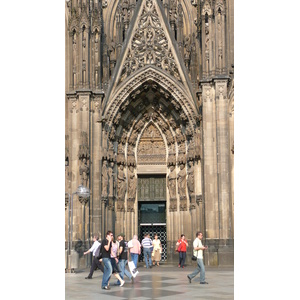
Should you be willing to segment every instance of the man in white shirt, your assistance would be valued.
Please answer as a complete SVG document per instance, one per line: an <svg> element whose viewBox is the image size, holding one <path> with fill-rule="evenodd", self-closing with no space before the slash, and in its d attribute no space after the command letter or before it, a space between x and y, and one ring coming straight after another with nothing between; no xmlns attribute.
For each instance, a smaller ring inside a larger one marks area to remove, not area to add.
<svg viewBox="0 0 300 300"><path fill-rule="evenodd" d="M97 259L101 245L98 240L98 236L94 234L93 239L94 242L92 246L88 251L84 252L84 256L85 255L91 252L93 253L93 259L89 275L84 279L92 279L93 272L97 269L97 267L103 272L104 272L104 268L99 259Z"/></svg>
<svg viewBox="0 0 300 300"><path fill-rule="evenodd" d="M205 280L205 269L203 261L203 250L205 250L209 247L205 246L206 247L203 246L201 241L203 237L202 231L201 233L200 231L196 233L196 238L193 243L194 254L197 258L197 269L192 273L188 275L187 276L190 284L191 282L191 281L199 272L200 274L200 284L208 284Z"/></svg>

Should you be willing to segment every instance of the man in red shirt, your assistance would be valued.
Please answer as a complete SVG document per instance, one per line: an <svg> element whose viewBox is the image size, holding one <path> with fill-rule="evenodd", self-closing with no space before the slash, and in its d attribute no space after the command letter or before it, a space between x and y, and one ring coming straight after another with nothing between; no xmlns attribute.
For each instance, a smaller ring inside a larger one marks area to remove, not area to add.
<svg viewBox="0 0 300 300"><path fill-rule="evenodd" d="M178 267L184 268L185 261L186 257L186 248L188 245L187 241L185 239L185 235L183 234L182 233L181 238L177 243L178 245L179 259L179 263Z"/></svg>

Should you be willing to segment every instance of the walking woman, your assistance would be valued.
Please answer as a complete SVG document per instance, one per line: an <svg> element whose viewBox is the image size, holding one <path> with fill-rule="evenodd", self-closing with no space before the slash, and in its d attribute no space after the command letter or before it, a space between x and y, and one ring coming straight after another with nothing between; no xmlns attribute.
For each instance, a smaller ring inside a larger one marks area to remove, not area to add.
<svg viewBox="0 0 300 300"><path fill-rule="evenodd" d="M161 252L162 248L160 240L159 241L158 236L156 233L154 236L154 240L152 241L153 245L152 259L153 265L154 267L155 265L155 261L157 264L158 267L161 259Z"/></svg>
<svg viewBox="0 0 300 300"><path fill-rule="evenodd" d="M121 271L118 265L118 260L117 256L118 250L118 245L114 240L112 235L111 240L112 245L111 250L111 256L112 274L119 280L121 288L124 285L125 281L121 278L119 274Z"/></svg>
<svg viewBox="0 0 300 300"><path fill-rule="evenodd" d="M179 259L179 263L178 267L184 268L185 261L186 257L186 249L188 245L187 241L185 239L185 235L183 234L182 233L181 238L177 243L178 245Z"/></svg>

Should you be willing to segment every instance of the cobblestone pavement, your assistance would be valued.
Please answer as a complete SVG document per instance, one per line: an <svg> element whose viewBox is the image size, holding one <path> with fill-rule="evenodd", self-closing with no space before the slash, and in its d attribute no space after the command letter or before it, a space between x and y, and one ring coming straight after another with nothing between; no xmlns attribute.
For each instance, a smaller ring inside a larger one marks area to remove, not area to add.
<svg viewBox="0 0 300 300"><path fill-rule="evenodd" d="M170 300L183 299L188 300L193 298L206 300L213 299L234 299L234 272L233 268L210 268L206 267L206 280L209 284L200 284L200 278L199 274L194 278L190 284L186 276L194 271L195 265L186 266L184 269L169 265L164 265L156 266L151 269L144 268L141 264L138 268L139 273L132 284L126 276L124 287L114 286L116 280L113 275L110 281L110 290L105 290L101 289L102 273L100 270L96 270L91 280L85 279L89 272L89 269L77 270L77 273L65 273L65 299L87 299L91 300L95 299L99 300L99 296L103 297L105 294L105 300L140 299L138 300L159 299Z"/></svg>

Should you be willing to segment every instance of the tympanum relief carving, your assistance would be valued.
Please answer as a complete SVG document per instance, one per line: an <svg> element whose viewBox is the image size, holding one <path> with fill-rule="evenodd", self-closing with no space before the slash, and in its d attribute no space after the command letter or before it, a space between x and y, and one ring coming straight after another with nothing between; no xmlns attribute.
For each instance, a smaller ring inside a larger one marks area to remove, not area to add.
<svg viewBox="0 0 300 300"><path fill-rule="evenodd" d="M166 164L166 153L165 144L161 135L158 129L151 123L144 131L139 143L138 147L137 158L138 164Z"/></svg>

